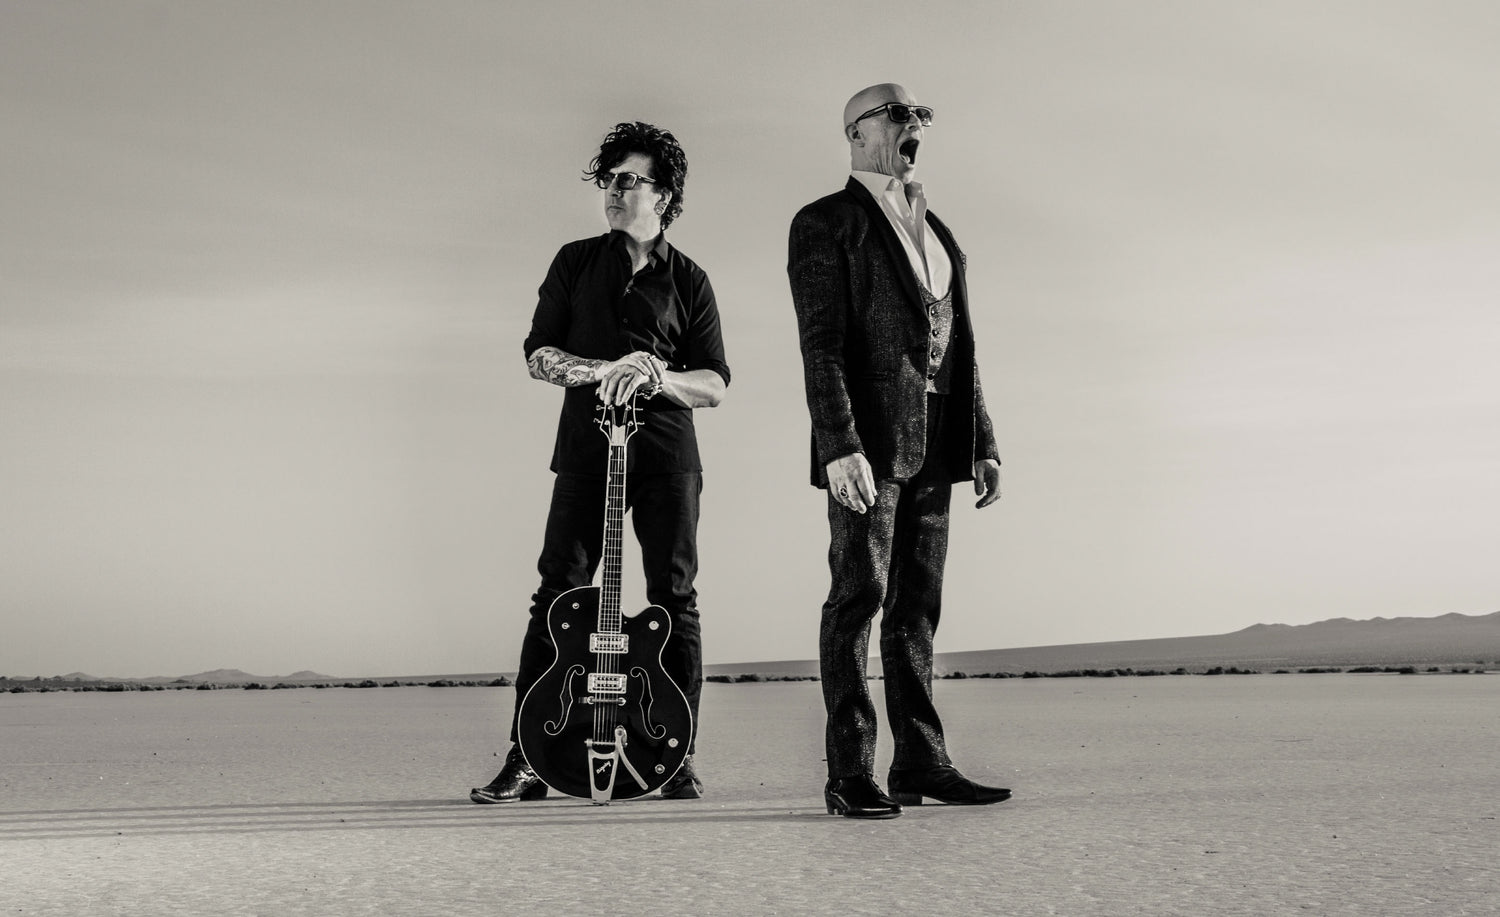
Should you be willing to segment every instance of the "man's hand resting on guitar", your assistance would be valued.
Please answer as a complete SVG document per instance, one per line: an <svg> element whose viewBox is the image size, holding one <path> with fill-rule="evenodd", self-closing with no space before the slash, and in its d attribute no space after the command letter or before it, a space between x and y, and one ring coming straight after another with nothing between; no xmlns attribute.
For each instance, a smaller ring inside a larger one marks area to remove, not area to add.
<svg viewBox="0 0 1500 917"><path fill-rule="evenodd" d="M604 363L595 369L595 377L599 381L598 396L604 404L624 405L641 388L659 387L662 383L666 372L664 363L659 359L643 351L636 351L617 360Z"/></svg>
<svg viewBox="0 0 1500 917"><path fill-rule="evenodd" d="M833 460L825 466L829 484L830 492L838 503L862 515L875 504L876 492L872 469L864 453L853 453Z"/></svg>
<svg viewBox="0 0 1500 917"><path fill-rule="evenodd" d="M599 398L606 404L624 404L639 390L688 408L713 407L721 403L726 391L726 383L719 373L710 369L693 369L679 372L668 370L666 362L651 354L638 351L617 360L601 364L594 372L599 382Z"/></svg>

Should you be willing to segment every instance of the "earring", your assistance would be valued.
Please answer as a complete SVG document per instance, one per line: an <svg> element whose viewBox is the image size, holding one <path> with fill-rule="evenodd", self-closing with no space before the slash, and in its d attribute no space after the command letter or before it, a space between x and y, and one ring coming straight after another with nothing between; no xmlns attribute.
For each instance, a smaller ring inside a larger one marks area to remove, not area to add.
<svg viewBox="0 0 1500 917"><path fill-rule="evenodd" d="M655 208L655 213L658 215L663 215L666 208L664 203L658 203Z"/></svg>

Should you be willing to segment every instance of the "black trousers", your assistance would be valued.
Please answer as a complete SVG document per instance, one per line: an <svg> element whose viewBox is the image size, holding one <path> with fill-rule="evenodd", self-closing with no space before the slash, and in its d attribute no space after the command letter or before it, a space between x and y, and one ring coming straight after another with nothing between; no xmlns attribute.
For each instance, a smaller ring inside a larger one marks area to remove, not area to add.
<svg viewBox="0 0 1500 917"><path fill-rule="evenodd" d="M701 640L694 581L698 568L696 538L702 483L701 472L666 474L632 474L626 476L626 504L640 548L646 588L645 604L659 605L671 615L672 632L663 649L663 668L684 693L691 709L696 735L702 683ZM542 582L533 597L516 679L516 713L528 690L555 659L556 651L547 628L547 614L553 600L566 590L591 584L602 557L605 508L605 474L560 473L556 475L538 568ZM517 742L516 723L513 715L510 739ZM635 612L627 596L622 613Z"/></svg>
<svg viewBox="0 0 1500 917"><path fill-rule="evenodd" d="M870 629L876 614L881 615L879 640L886 709L894 741L893 769L919 768L949 763L941 723L932 699L933 638L939 622L952 486L941 459L944 396L929 394L927 450L924 468L909 480L891 479L876 481L876 504L864 514L855 513L829 498L831 591L822 609L820 633L820 667L827 719L825 742L830 779L873 774L878 722L866 675Z"/></svg>

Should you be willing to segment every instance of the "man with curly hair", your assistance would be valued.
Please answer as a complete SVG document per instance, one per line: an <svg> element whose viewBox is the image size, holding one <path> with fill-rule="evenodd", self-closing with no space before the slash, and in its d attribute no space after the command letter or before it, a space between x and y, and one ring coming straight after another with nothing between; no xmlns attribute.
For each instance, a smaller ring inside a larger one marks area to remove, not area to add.
<svg viewBox="0 0 1500 917"><path fill-rule="evenodd" d="M551 602L564 591L591 583L601 557L608 442L594 422L599 402L622 404L641 393L642 423L627 452L626 497L641 552L648 601L671 614L672 630L663 652L663 667L686 695L696 731L702 677L699 618L694 581L697 570L696 534L702 477L692 409L719 405L730 379L715 296L705 272L666 240L665 231L681 212L687 169L686 156L673 134L642 122L621 122L606 137L584 175L601 189L609 233L563 245L543 281L529 334L523 346L531 377L565 388L551 465L555 480L538 567L542 582L533 597L516 678L516 708L556 656L546 623ZM501 803L543 798L548 789L524 759L513 718L510 749L502 770L490 784L470 791L475 803ZM699 798L704 787L694 771L691 745L685 765L660 791L668 798Z"/></svg>
<svg viewBox="0 0 1500 917"><path fill-rule="evenodd" d="M900 85L888 83L867 87L848 100L841 123L851 156L851 174L842 190L805 206L793 219L789 242L789 280L797 318L812 431L811 483L827 491L831 584L820 623L820 664L826 712L827 812L855 818L891 818L927 797L949 804L991 804L1010 798L1009 789L975 784L952 767L932 695L933 638L940 616L952 484L972 479L980 508L1000 498L1000 463L979 380L962 253L948 228L929 210L914 168L934 113ZM877 717L865 674L870 627L877 614L881 619L879 644L887 714L895 743L887 796L873 778Z"/></svg>

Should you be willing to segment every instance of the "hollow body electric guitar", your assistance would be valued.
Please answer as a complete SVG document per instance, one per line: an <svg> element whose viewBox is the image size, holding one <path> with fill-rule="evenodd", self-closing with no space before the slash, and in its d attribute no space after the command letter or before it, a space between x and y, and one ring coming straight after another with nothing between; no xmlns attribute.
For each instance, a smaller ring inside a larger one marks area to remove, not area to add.
<svg viewBox="0 0 1500 917"><path fill-rule="evenodd" d="M684 694L663 668L660 656L671 631L670 615L654 604L628 619L621 615L621 554L625 506L626 443L639 426L634 398L625 406L601 405L599 425L609 440L601 585L577 587L558 595L548 610L548 627L557 657L522 700L517 723L518 738L526 760L546 784L564 794L590 799L597 804L642 796L658 789L679 770L689 749L693 718Z"/></svg>

